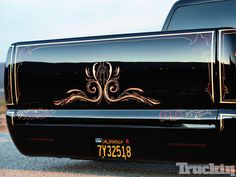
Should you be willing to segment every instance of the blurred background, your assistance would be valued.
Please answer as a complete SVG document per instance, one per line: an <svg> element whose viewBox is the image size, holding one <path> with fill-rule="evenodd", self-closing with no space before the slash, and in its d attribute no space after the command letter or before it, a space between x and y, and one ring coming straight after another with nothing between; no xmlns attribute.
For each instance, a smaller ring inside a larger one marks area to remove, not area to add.
<svg viewBox="0 0 236 177"><path fill-rule="evenodd" d="M113 0L49 0L34 1L30 0L0 0L0 115L5 113L4 95L3 84L4 64L8 48L11 43L21 41L37 40L75 37L97 35L116 34L155 31L160 31L167 15L171 7L177 0Z"/></svg>
<svg viewBox="0 0 236 177"><path fill-rule="evenodd" d="M0 62L0 120L1 118L1 114L4 114L6 111L5 103L4 98L4 91L3 87L4 79L4 66L5 66L3 62L4 61Z"/></svg>

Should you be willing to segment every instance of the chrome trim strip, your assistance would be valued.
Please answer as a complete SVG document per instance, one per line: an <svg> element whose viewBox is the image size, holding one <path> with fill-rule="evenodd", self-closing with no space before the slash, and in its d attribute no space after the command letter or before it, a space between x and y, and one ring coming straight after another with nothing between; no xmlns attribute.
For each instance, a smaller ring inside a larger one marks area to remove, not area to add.
<svg viewBox="0 0 236 177"><path fill-rule="evenodd" d="M212 125L202 124L182 124L188 128L195 129L216 129L216 125Z"/></svg>
<svg viewBox="0 0 236 177"><path fill-rule="evenodd" d="M63 128L64 127L78 127L85 128L83 127L98 128L96 127L103 128L124 128L141 129L162 129L171 130L175 129L186 130L190 129L201 130L211 130L216 129L216 127L212 125L211 127L210 125L208 126L201 125L197 126L192 126L188 127L184 126L157 126L139 125L111 125L93 124L63 124ZM54 127L61 127L62 125L60 124L45 124L29 123L26 125L30 126L34 126L49 127L53 126ZM21 123L20 125L22 125ZM23 125L25 125L24 123Z"/></svg>
<svg viewBox="0 0 236 177"><path fill-rule="evenodd" d="M15 123L14 125L14 123L15 111L11 110L8 110L6 114L6 115L11 117L11 123L14 128Z"/></svg>
<svg viewBox="0 0 236 177"><path fill-rule="evenodd" d="M214 33L214 31L205 31L201 32L197 32L181 33L166 34L148 35L139 36L133 37L135 36L127 37L119 37L115 38L99 39L81 40L58 42L50 42L31 44L22 44L16 45L20 47L34 46L45 45L62 44L69 44L80 43L91 42L95 42L100 41L98 42L105 41L113 41L125 39L132 39L149 38L167 36L175 36L182 35L195 34L199 34ZM105 35L104 37L106 37ZM69 38L68 40L70 40Z"/></svg>
<svg viewBox="0 0 236 177"><path fill-rule="evenodd" d="M107 119L111 118L114 119L140 119L161 120L165 121L172 120L170 121L185 120L217 120L218 109L210 110L123 110L125 109L119 110L72 110L74 109L66 110L36 110L30 109L28 110L16 110L15 115L16 117L21 118L24 120L29 119L27 120L46 118L70 118L93 119Z"/></svg>
<svg viewBox="0 0 236 177"><path fill-rule="evenodd" d="M223 114L225 113L221 114L220 112L219 116L220 124L220 131L222 132L223 131L225 127L224 124L224 120L227 119L232 119L234 116L236 119L236 114Z"/></svg>

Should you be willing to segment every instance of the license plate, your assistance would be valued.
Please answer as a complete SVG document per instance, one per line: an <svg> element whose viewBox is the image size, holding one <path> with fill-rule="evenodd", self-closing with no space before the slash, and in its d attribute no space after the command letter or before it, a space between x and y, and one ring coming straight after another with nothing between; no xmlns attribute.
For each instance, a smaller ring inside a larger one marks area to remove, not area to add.
<svg viewBox="0 0 236 177"><path fill-rule="evenodd" d="M119 139L110 139L96 138L95 141L96 142L97 156L100 159L119 159L128 160L132 158L132 149L131 144L129 139L127 137L125 140Z"/></svg>

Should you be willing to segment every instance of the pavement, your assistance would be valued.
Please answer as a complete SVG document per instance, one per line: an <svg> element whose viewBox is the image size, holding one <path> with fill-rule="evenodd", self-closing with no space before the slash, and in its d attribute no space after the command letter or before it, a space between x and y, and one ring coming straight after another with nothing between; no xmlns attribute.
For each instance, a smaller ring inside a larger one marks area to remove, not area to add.
<svg viewBox="0 0 236 177"><path fill-rule="evenodd" d="M1 114L0 117L0 132L4 130L4 133L7 129L6 119L4 114Z"/></svg>
<svg viewBox="0 0 236 177"><path fill-rule="evenodd" d="M6 115L2 114L0 116L0 132L6 132L7 130L7 128L5 116Z"/></svg>

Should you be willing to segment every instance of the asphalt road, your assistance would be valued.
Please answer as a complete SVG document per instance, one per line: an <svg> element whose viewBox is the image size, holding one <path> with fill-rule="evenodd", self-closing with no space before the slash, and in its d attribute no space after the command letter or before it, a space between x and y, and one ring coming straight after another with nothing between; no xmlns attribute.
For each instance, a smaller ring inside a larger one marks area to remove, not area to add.
<svg viewBox="0 0 236 177"><path fill-rule="evenodd" d="M15 147L7 131L3 132L0 132L0 177L12 177L19 176L26 177L37 176L42 177L53 176L62 177L87 176L89 177L100 176L148 176L172 177L178 176L178 167L176 167L175 163L144 163L122 162L108 162L81 160L77 160L53 158L26 157L19 153ZM185 177L190 176L196 177L198 175L181 175ZM220 176L218 175L210 175L213 176Z"/></svg>

